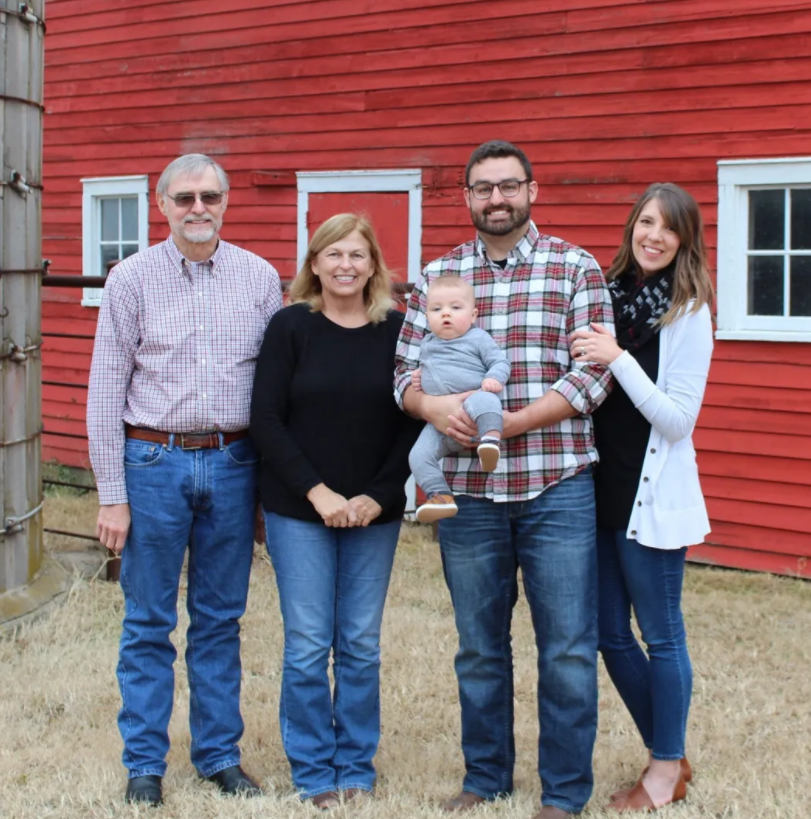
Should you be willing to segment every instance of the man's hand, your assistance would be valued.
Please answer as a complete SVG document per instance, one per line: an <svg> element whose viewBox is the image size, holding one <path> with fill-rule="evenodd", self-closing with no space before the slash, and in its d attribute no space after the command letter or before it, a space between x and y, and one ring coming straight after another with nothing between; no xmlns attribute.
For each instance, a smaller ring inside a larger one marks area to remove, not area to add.
<svg viewBox="0 0 811 819"><path fill-rule="evenodd" d="M483 391L493 393L498 393L502 391L503 385L497 379L491 378L485 378L482 382L481 387Z"/></svg>
<svg viewBox="0 0 811 819"><path fill-rule="evenodd" d="M329 489L325 484L321 483L316 486L307 493L307 497L323 520L326 526L340 528L352 527L358 525L357 515L345 497Z"/></svg>
<svg viewBox="0 0 811 819"><path fill-rule="evenodd" d="M96 535L100 542L108 549L119 554L124 548L131 522L130 508L128 504L114 504L112 505L101 505L97 520Z"/></svg>
<svg viewBox="0 0 811 819"><path fill-rule="evenodd" d="M441 433L447 434L450 415L451 416L459 412L465 399L475 391L443 396L432 396L409 388L405 395L405 407L408 412L429 422Z"/></svg>
<svg viewBox="0 0 811 819"><path fill-rule="evenodd" d="M382 513L382 507L375 501L367 495L359 495L349 499L349 505L355 512L359 525L365 527Z"/></svg>

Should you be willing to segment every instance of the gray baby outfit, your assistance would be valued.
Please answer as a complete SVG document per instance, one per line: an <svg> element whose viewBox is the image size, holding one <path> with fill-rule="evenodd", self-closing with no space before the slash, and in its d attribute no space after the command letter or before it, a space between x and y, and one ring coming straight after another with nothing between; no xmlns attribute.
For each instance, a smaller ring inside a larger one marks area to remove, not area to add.
<svg viewBox="0 0 811 819"><path fill-rule="evenodd" d="M499 394L486 392L480 389L484 378L492 378L505 385L510 375L510 365L505 354L487 332L477 327L473 327L457 339L443 340L429 332L422 340L419 357L422 390L429 395L444 395L479 390L465 400L463 407L476 424L480 436L489 431L503 429L503 414ZM466 449L452 438L439 432L427 423L409 455L409 462L416 481L428 497L436 493L451 494L439 462L447 455Z"/></svg>

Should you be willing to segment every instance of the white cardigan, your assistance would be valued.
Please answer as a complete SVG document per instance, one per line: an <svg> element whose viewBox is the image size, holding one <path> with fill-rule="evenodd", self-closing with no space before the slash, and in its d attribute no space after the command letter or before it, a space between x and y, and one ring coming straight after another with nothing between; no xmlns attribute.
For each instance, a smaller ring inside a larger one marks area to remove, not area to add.
<svg viewBox="0 0 811 819"><path fill-rule="evenodd" d="M655 385L627 350L609 365L612 372L635 406L652 425L640 481L626 535L649 548L674 549L702 542L710 529L705 503L701 489L691 435L699 413L707 380L713 345L710 309L705 305L695 312L688 312L660 330L659 370Z"/></svg>

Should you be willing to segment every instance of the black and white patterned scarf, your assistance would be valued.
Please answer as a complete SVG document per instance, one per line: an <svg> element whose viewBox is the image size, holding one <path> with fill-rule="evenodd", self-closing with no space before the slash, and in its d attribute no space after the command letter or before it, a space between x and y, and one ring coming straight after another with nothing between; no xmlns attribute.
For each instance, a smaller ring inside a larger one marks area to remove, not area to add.
<svg viewBox="0 0 811 819"><path fill-rule="evenodd" d="M660 328L656 323L671 307L673 280L675 266L671 265L660 272L639 281L634 268L630 269L608 282L613 304L617 341L621 348L627 350L636 350L648 342Z"/></svg>

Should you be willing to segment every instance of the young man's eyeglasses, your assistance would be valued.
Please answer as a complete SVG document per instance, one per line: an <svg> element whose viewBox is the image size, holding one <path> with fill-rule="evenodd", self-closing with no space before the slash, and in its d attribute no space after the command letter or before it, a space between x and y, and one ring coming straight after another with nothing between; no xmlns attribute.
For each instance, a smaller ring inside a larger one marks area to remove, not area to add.
<svg viewBox="0 0 811 819"><path fill-rule="evenodd" d="M205 192L200 194L186 193L182 193L175 196L167 194L168 198L172 199L176 206L183 208L188 208L193 206L198 196L203 204L207 206L217 205L221 202L225 192Z"/></svg>
<svg viewBox="0 0 811 819"><path fill-rule="evenodd" d="M517 195L522 185L531 181L527 179L523 180L509 179L498 183L478 182L468 188L476 199L483 200L489 199L496 187L504 198L511 198Z"/></svg>

